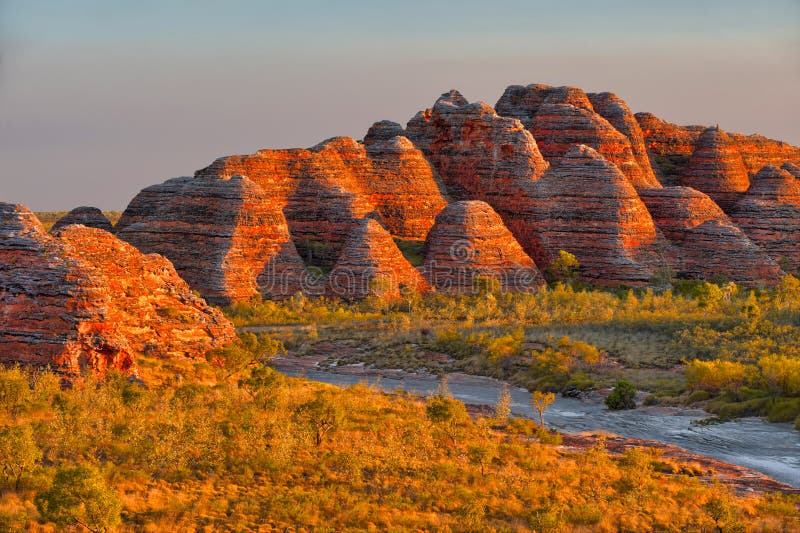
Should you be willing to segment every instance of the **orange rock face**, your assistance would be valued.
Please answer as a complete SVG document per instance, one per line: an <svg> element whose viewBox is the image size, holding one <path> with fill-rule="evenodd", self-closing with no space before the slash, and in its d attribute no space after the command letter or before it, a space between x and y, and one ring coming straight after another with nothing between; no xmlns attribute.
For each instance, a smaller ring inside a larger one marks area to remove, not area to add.
<svg viewBox="0 0 800 533"><path fill-rule="evenodd" d="M614 164L604 159L598 152L587 146L577 146L570 150L563 159L534 184L533 193L535 198L524 218L529 221L530 246L535 252L534 259L540 267L549 265L557 258L560 250L573 253L580 262L582 278L602 284L641 284L650 281L656 269L666 265L659 255L664 244L647 209L630 182Z"/></svg>
<svg viewBox="0 0 800 533"><path fill-rule="evenodd" d="M763 284L773 284L779 281L783 273L778 264L748 238L708 196L694 189L685 187L667 187L643 191L639 193L664 236L671 241L666 254L675 273L682 278L707 280L726 279L747 286L757 286Z"/></svg>
<svg viewBox="0 0 800 533"><path fill-rule="evenodd" d="M766 251L772 258L794 271L800 270L800 187L794 177L788 171L767 165L752 178L751 186L744 196L734 207L731 212L731 218L748 236L753 241Z"/></svg>
<svg viewBox="0 0 800 533"><path fill-rule="evenodd" d="M292 243L283 213L261 186L242 176L234 176L226 180L214 177L177 178L146 188L138 194L126 209L116 227L117 236L147 253L158 253L167 257L190 286L211 302L222 304L245 300L257 295L278 299L290 296L301 289L306 270Z"/></svg>
<svg viewBox="0 0 800 533"><path fill-rule="evenodd" d="M204 300L194 295L165 258L157 255L145 255L105 231L72 224L52 236L47 234L33 214L22 206L0 203L0 309L5 319L0 325L0 362L53 366L70 373L87 368L102 372L110 367L132 372L138 355L144 354L161 357L199 357L211 349L229 342L235 338L233 327L218 311L208 307Z"/></svg>
<svg viewBox="0 0 800 533"><path fill-rule="evenodd" d="M787 161L781 165L781 169L788 172L797 179L800 179L800 166Z"/></svg>
<svg viewBox="0 0 800 533"><path fill-rule="evenodd" d="M543 279L537 267L503 223L500 217L487 203L480 201L459 201L448 205L438 216L426 242L426 254L422 272L437 291L448 292L474 292L481 289L474 282L476 277L496 279L503 290L524 291L534 290L543 284Z"/></svg>
<svg viewBox="0 0 800 533"><path fill-rule="evenodd" d="M631 137L638 141L635 122L630 111L621 99L610 93L603 93L593 96L598 105L624 132L619 130L594 109L592 100L581 90L573 87L550 87L545 85L509 86L496 105L499 114L520 119L536 140L542 154L552 164L558 163L573 146L586 145L598 151L604 158L613 163L621 170L637 189L660 187L642 146L637 146L638 155L634 153Z"/></svg>
<svg viewBox="0 0 800 533"><path fill-rule="evenodd" d="M394 235L402 238L422 240L433 222L435 215L445 203L432 169L420 151L400 135L377 135L378 126L367 139L366 147L347 137L333 138L307 150L262 150L252 155L221 158L205 169L198 171L197 176L226 178L236 175L246 176L262 186L277 207L283 210L297 249L306 261L329 266L333 264L346 241L361 219L368 216L382 220ZM387 195L392 190L396 196Z"/></svg>
<svg viewBox="0 0 800 533"><path fill-rule="evenodd" d="M373 176L365 175L360 177L361 185L369 200L376 208L391 234L398 238L410 240L423 240L434 223L435 217L447 203L443 194L445 189L434 169L424 156L404 134L399 124L383 121L372 126L364 139L366 154L371 162Z"/></svg>
<svg viewBox="0 0 800 533"><path fill-rule="evenodd" d="M681 185L691 187L707 194L725 210L730 209L738 199L749 187L749 176L740 153L732 139L724 132L718 128L707 128L700 136L695 144L695 149L680 179Z"/></svg>
<svg viewBox="0 0 800 533"><path fill-rule="evenodd" d="M485 201L501 213L515 210L518 196L545 171L548 165L539 152L536 142L518 120L499 116L491 107L482 102L470 104L457 90L442 95L432 108L420 112L408 122L406 134L425 154L442 177L451 196L458 199L479 199Z"/></svg>
<svg viewBox="0 0 800 533"><path fill-rule="evenodd" d="M417 270L407 261L398 248L389 232L376 219L364 219L359 224L345 246L328 279L328 287L331 295L347 299L359 299L369 296L378 296L391 299L400 297L404 290L422 292L429 291L429 285Z"/></svg>
<svg viewBox="0 0 800 533"><path fill-rule="evenodd" d="M110 222L100 209L93 207L82 206L74 209L58 220L49 231L54 232L62 228L72 224L78 224L111 232L113 230Z"/></svg>
<svg viewBox="0 0 800 533"><path fill-rule="evenodd" d="M689 158L695 150L700 137L707 128L700 126L678 126L662 120L649 113L637 113L635 116L645 138L646 147L657 163L657 167L661 174L669 183L677 183L679 177L685 173ZM747 173L752 176L766 165L779 166L787 161L800 165L800 148L758 135L744 135L736 133L727 133L727 141L740 155Z"/></svg>
<svg viewBox="0 0 800 533"><path fill-rule="evenodd" d="M796 147L784 142L774 140L758 135L744 135L736 133L730 133L729 135L739 151L746 167L751 176L755 174L766 165L770 165L778 167L787 161L796 164L800 164L800 147Z"/></svg>

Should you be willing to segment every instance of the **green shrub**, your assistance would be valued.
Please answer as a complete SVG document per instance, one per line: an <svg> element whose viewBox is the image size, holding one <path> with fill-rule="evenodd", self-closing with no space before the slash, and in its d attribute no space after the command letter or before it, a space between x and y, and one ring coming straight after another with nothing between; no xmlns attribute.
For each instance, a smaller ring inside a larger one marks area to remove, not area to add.
<svg viewBox="0 0 800 533"><path fill-rule="evenodd" d="M685 402L689 405L705 401L711 398L710 393L704 390L698 390L691 393Z"/></svg>
<svg viewBox="0 0 800 533"><path fill-rule="evenodd" d="M631 383L625 380L619 379L611 393L606 397L605 402L606 406L610 409L615 410L632 409L636 407L635 398L637 392L635 386Z"/></svg>
<svg viewBox="0 0 800 533"><path fill-rule="evenodd" d="M780 398L775 400L774 404L768 408L767 417L770 422L790 422L796 419L800 414L800 398Z"/></svg>

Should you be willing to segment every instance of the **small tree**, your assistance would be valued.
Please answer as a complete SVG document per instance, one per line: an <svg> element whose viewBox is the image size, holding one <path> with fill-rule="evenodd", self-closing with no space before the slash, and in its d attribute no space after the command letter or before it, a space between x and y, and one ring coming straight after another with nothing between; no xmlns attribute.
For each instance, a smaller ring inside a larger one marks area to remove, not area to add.
<svg viewBox="0 0 800 533"><path fill-rule="evenodd" d="M33 468L42 459L42 452L34 441L33 432L29 425L11 426L0 429L0 463L3 475L7 481L13 480L15 490L19 490L19 486L22 476Z"/></svg>
<svg viewBox="0 0 800 533"><path fill-rule="evenodd" d="M576 278L580 265L575 255L560 249L558 258L555 259L545 271L545 273L549 281L560 281L568 283L572 281Z"/></svg>
<svg viewBox="0 0 800 533"><path fill-rule="evenodd" d="M614 410L633 409L636 407L635 398L637 392L635 386L631 383L625 380L620 379L617 382L611 393L606 397L605 402L608 408Z"/></svg>
<svg viewBox="0 0 800 533"><path fill-rule="evenodd" d="M544 418L544 413L549 406L555 401L555 394L551 392L544 392L536 390L532 394L531 401L531 405L538 413L540 421L540 425L543 429L545 427Z"/></svg>
<svg viewBox="0 0 800 533"><path fill-rule="evenodd" d="M485 478L485 472L486 466L493 458L495 454L494 450L490 446L478 444L479 445L470 445L467 451L467 455L471 464L478 465L480 466L481 476Z"/></svg>
<svg viewBox="0 0 800 533"><path fill-rule="evenodd" d="M117 492L108 486L100 473L92 467L79 466L75 467L62 468L57 471L50 489L38 494L35 499L36 506L43 518L54 523L60 527L78 525L94 533L103 533L114 529L121 521L121 504Z"/></svg>
<svg viewBox="0 0 800 533"><path fill-rule="evenodd" d="M499 422L506 422L511 414L511 397L509 388L507 384L504 383L500 391L495 409L495 416Z"/></svg>
<svg viewBox="0 0 800 533"><path fill-rule="evenodd" d="M334 431L340 424L343 417L341 409L326 395L320 394L314 399L299 406L296 412L296 416L299 421L310 427L314 436L314 442L317 447L321 446L328 434Z"/></svg>
<svg viewBox="0 0 800 533"><path fill-rule="evenodd" d="M456 446L461 427L466 423L469 418L465 407L462 401L439 394L429 398L426 405L426 414L429 420L441 430L444 434L450 438L453 447Z"/></svg>

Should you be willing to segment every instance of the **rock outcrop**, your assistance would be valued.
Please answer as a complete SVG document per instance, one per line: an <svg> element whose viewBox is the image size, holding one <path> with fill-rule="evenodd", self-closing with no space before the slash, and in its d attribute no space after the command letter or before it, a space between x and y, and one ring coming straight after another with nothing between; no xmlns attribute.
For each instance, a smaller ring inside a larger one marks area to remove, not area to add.
<svg viewBox="0 0 800 533"><path fill-rule="evenodd" d="M625 102L615 94L610 92L589 93L588 97L595 111L608 121L618 131L627 137L630 143L633 155L642 172L641 184L637 188L637 190L646 188L647 183L657 188L661 186L656 177L644 140L644 136L634 115Z"/></svg>
<svg viewBox="0 0 800 533"><path fill-rule="evenodd" d="M787 143L767 138L760 135L745 135L737 133L729 133L728 135L736 146L750 175L753 176L765 166L769 165L778 167L788 161L800 166L800 148Z"/></svg>
<svg viewBox="0 0 800 533"><path fill-rule="evenodd" d="M88 227L100 229L111 232L113 230L111 222L107 218L100 209L94 207L82 206L72 210L55 222L50 231L54 232L69 225L78 224Z"/></svg>
<svg viewBox="0 0 800 533"><path fill-rule="evenodd" d="M677 183L686 170L687 165L700 137L708 129L703 126L679 126L662 120L649 113L637 113L635 116L644 136L647 149L656 163L656 167L662 178L671 184ZM752 176L766 165L780 166L786 160L800 165L800 148L780 141L769 139L759 135L746 135L735 133L726 133L730 145L737 151L748 174Z"/></svg>
<svg viewBox="0 0 800 533"><path fill-rule="evenodd" d="M525 291L534 290L543 284L543 279L532 259L528 256L503 223L500 217L487 203L480 201L459 201L448 205L437 217L436 221L427 238L425 260L422 270L429 282L439 292L475 292L481 290L476 278L496 279L500 290Z"/></svg>
<svg viewBox="0 0 800 533"><path fill-rule="evenodd" d="M662 120L650 113L636 113L635 117L643 134L646 148L652 159L656 173L664 185L677 185L694 151L696 141L706 128L702 126L679 126Z"/></svg>
<svg viewBox="0 0 800 533"><path fill-rule="evenodd" d="M797 179L800 179L800 166L787 161L782 164L780 168L788 172Z"/></svg>
<svg viewBox="0 0 800 533"><path fill-rule="evenodd" d="M535 140L517 119L498 116L491 107L482 102L470 103L456 90L441 95L432 108L420 112L408 122L406 134L425 154L440 174L453 198L461 200L478 199L485 201L500 213L515 211L520 194L524 194L528 186L544 172L548 166L540 153Z"/></svg>
<svg viewBox="0 0 800 533"><path fill-rule="evenodd" d="M404 291L428 292L429 285L419 272L407 261L388 232L377 220L368 218L361 221L344 247L341 254L328 278L329 293L334 296L346 299L359 299L369 296L377 296L390 299L400 297Z"/></svg>
<svg viewBox="0 0 800 533"><path fill-rule="evenodd" d="M308 263L331 267L352 232L365 216L382 220L393 234L400 238L423 240L436 214L446 202L441 193L433 170L421 152L401 135L391 135L392 129L380 122L369 132L365 146L348 137L335 137L309 149L263 150L251 155L224 157L196 173L196 177L228 178L237 175L245 176L262 186L276 207L283 210L294 242L300 254ZM386 191L392 191L396 196L390 197Z"/></svg>
<svg viewBox="0 0 800 533"><path fill-rule="evenodd" d="M748 238L707 195L689 187L666 187L659 189L644 190L639 193L660 230L671 243L666 255L672 268L677 276L682 278L708 280L726 279L747 286L756 286L764 284L773 284L779 281L783 273L778 264Z"/></svg>
<svg viewBox="0 0 800 533"><path fill-rule="evenodd" d="M604 159L598 152L587 146L577 146L572 148L558 164L553 166L534 184L533 193L535 199L525 217L529 222L529 236L535 253L533 257L540 268L550 265L562 250L575 254L580 264L580 273L583 278L601 284L641 284L649 282L656 270L666 265L661 255L664 244L647 209L630 182L614 164Z"/></svg>
<svg viewBox="0 0 800 533"><path fill-rule="evenodd" d="M613 163L621 170L637 189L660 187L641 146L637 147L639 154L635 154L628 134L635 135L633 120L629 108L617 97L609 93L595 94L595 99L602 110L627 132L621 132L595 110L588 96L580 89L572 87L553 87L537 84L533 85L508 87L495 106L499 114L520 119L536 140L542 155L552 164L558 163L573 146L586 145L598 151L604 158Z"/></svg>
<svg viewBox="0 0 800 533"><path fill-rule="evenodd" d="M731 218L749 237L780 264L793 271L800 270L800 186L792 175L785 170L769 165L759 171L753 178L749 189L731 211Z"/></svg>
<svg viewBox="0 0 800 533"><path fill-rule="evenodd" d="M694 150L686 168L680 179L681 185L694 188L709 195L724 210L729 210L739 198L749 188L749 176L739 151L732 139L724 132L716 127L706 128L697 140Z"/></svg>
<svg viewBox="0 0 800 533"><path fill-rule="evenodd" d="M52 366L69 373L90 369L102 372L109 368L135 371L137 357L144 354L156 357L200 357L213 348L226 344L235 338L233 327L217 310L210 308L202 298L195 296L166 259L156 254L144 255L106 231L73 224L49 236L33 214L22 206L0 203L0 331L0 362Z"/></svg>
<svg viewBox="0 0 800 533"><path fill-rule="evenodd" d="M423 240L433 225L435 217L447 203L443 194L445 189L434 169L419 149L405 136L401 126L396 123L384 121L375 124L370 128L364 139L365 154L371 162L373 176L366 175L360 176L361 185L369 200L376 208L391 234L398 238L410 240Z"/></svg>
<svg viewBox="0 0 800 533"><path fill-rule="evenodd" d="M301 291L305 270L292 242L286 221L281 210L261 186L239 175L224 179L215 177L177 178L144 189L132 200L116 226L117 235L146 253L158 253L170 259L181 276L206 299L217 304L225 304L249 299L260 294L268 298L280 299Z"/></svg>

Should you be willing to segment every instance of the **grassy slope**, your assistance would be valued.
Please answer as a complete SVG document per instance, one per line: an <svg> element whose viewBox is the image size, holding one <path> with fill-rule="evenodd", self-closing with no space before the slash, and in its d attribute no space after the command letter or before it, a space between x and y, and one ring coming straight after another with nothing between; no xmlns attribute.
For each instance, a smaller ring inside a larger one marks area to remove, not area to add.
<svg viewBox="0 0 800 533"><path fill-rule="evenodd" d="M2 397L0 425L30 425L44 461L24 476L19 491L7 481L0 496L0 530L47 530L33 502L37 493L46 490L59 467L94 464L123 503L121 531L261 530L334 531L405 531L409 530L496 531L680 530L713 531L715 516L727 530L790 530L797 526L796 499L779 495L739 498L720 486L709 486L688 475L662 473L693 470L666 464L647 450L635 450L619 458L611 456L601 447L585 452L571 452L536 439L553 440L526 421L456 417L454 424L430 422L424 400L402 395L386 395L362 386L340 389L256 370L263 386L247 382L247 371L215 385L188 380L144 387L112 375L103 382L87 379L62 392L52 374L35 374L32 389L26 387L32 377L13 369L0 371L0 390L20 392ZM317 447L306 411L316 398L335 416L336 426ZM209 377L216 369L205 367Z"/></svg>

